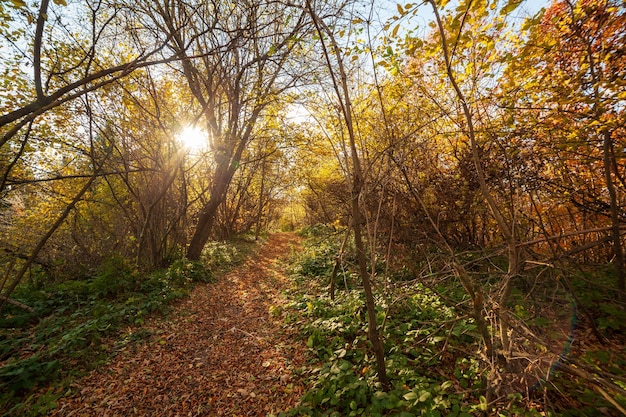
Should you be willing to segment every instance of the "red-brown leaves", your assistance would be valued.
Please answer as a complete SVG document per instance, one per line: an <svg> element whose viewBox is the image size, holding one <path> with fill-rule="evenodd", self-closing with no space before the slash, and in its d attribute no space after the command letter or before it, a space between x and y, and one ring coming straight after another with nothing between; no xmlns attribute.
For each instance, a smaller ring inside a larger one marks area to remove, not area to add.
<svg viewBox="0 0 626 417"><path fill-rule="evenodd" d="M109 365L91 373L73 385L73 393L59 401L59 408L51 415L95 415L122 416L139 415L162 416L263 416L296 406L304 388L291 373L302 364L302 346L294 344L269 314L269 306L281 303L280 292L287 284L280 270L273 261L284 253L296 239L295 235L281 234L271 237L268 243L244 265L221 279L218 283L198 286L187 299L181 302L168 320L154 320L145 326L153 335L133 349L123 352L113 359Z"/></svg>

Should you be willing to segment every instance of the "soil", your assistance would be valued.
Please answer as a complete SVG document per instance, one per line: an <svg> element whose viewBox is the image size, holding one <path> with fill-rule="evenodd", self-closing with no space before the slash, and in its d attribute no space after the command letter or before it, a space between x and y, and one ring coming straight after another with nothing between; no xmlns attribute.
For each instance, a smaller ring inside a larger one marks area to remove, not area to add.
<svg viewBox="0 0 626 417"><path fill-rule="evenodd" d="M54 416L269 416L296 406L305 388L294 372L303 365L305 346L280 325L282 318L271 315L285 301L281 295L290 285L279 262L300 239L292 233L273 234L262 248L242 265L221 278L217 283L198 285L189 296L178 304L167 319L153 320L140 329L128 330L151 335L140 342L130 344L106 365L95 370L72 384L70 393L59 400L57 409L52 412Z"/></svg>

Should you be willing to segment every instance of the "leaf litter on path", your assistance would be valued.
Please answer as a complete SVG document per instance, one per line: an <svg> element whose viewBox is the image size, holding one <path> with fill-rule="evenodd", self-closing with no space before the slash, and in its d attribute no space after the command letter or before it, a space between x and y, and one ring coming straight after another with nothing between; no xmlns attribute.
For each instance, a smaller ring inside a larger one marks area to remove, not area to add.
<svg viewBox="0 0 626 417"><path fill-rule="evenodd" d="M262 248L242 265L221 278L216 283L198 285L187 298L178 304L168 319L153 319L141 329L150 333L151 337L121 352L105 366L95 370L73 383L71 393L59 400L57 409L49 415L56 416L264 416L278 413L296 406L305 388L292 372L304 363L304 346L294 340L276 319L271 318L270 309L282 303L281 293L289 284L276 260L285 255L291 246L298 243L298 237L292 233L273 234Z"/></svg>

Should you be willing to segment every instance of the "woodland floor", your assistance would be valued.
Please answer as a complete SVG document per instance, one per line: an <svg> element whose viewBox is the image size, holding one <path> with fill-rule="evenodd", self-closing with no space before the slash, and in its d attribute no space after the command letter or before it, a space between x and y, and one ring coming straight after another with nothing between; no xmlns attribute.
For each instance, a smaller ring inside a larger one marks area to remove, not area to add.
<svg viewBox="0 0 626 417"><path fill-rule="evenodd" d="M58 407L51 416L265 416L295 407L305 388L293 372L302 366L304 346L294 342L294 338L280 326L280 318L274 320L269 313L270 306L284 303L280 293L289 288L289 283L282 270L279 262L299 240L295 234L282 233L272 235L262 248L242 265L221 278L215 283L198 285L189 296L178 304L167 319L153 320L135 331L141 331L151 335L147 339L131 345L106 364L71 384L72 392L58 401Z"/></svg>

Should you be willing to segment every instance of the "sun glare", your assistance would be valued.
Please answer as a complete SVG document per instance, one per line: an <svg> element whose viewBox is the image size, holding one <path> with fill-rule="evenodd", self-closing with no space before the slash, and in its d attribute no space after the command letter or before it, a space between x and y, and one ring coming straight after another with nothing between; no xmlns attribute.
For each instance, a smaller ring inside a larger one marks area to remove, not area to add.
<svg viewBox="0 0 626 417"><path fill-rule="evenodd" d="M287 119L293 123L300 124L311 120L311 116L310 112L306 108L306 107L300 104L292 104L289 108L287 114Z"/></svg>
<svg viewBox="0 0 626 417"><path fill-rule="evenodd" d="M208 144L207 135L203 130L198 127L194 126L186 126L180 133L178 137L182 145L189 150L200 150L207 147Z"/></svg>

